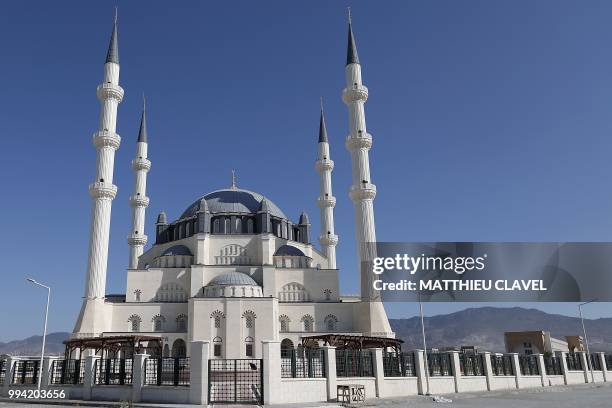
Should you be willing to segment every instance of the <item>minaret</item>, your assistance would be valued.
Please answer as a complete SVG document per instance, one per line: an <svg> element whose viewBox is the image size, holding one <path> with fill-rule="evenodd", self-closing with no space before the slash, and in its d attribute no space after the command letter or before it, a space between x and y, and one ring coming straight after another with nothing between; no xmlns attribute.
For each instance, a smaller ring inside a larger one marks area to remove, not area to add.
<svg viewBox="0 0 612 408"><path fill-rule="evenodd" d="M147 151L148 145L147 138L146 115L146 107L143 95L143 107L137 143L136 156L132 163L132 168L135 174L135 185L134 194L129 198L129 202L132 209L132 227L130 236L128 236L128 243L130 248L129 265L129 269L137 269L138 265L138 259L142 254L147 241L147 237L144 233L145 211L149 204L149 199L146 195L146 184L147 174L151 167L151 163L147 158Z"/></svg>
<svg viewBox="0 0 612 408"><path fill-rule="evenodd" d="M319 237L319 243L328 260L328 269L336 269L336 252L335 248L338 242L338 237L334 232L334 209L336 200L332 192L332 188L331 175L334 167L334 163L330 158L329 143L327 133L322 103L321 101L320 123L318 145L318 159L316 162L315 167L320 177L320 195L316 201L320 209L320 225L321 231Z"/></svg>
<svg viewBox="0 0 612 408"><path fill-rule="evenodd" d="M359 315L359 329L364 335L385 336L393 336L380 296L372 287L373 276L370 265L376 254L375 242L376 238L373 205L373 201L376 195L376 187L371 180L369 165L369 151L372 145L372 137L367 131L365 117L364 105L368 97L368 89L362 84L361 69L352 28L351 14L349 8L348 42L345 72L347 85L342 94L343 101L347 105L349 114L349 134L346 140L346 146L351 155L352 165L352 183L349 194L355 208L356 236L360 266L361 292L362 309Z"/></svg>
<svg viewBox="0 0 612 408"><path fill-rule="evenodd" d="M117 105L123 100L124 91L119 85L119 74L120 70L118 50L117 17L115 13L115 19L104 68L103 82L97 88L97 96L101 104L99 129L93 136L93 143L97 150L97 164L95 180L89 187L89 192L92 198L92 213L86 283L84 299L80 314L74 330L75 334L82 335L98 335L105 330L108 317L105 312L104 303L112 200L116 197L117 188L113 183L114 158L115 152L119 147L121 139L116 132Z"/></svg>

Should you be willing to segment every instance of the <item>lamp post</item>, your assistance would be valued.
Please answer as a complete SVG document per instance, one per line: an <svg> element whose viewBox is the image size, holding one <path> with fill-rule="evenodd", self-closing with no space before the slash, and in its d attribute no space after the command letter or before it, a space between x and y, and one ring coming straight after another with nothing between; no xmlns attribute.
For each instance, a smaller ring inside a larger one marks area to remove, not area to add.
<svg viewBox="0 0 612 408"><path fill-rule="evenodd" d="M42 284L31 278L26 278L27 281L33 284L47 289L47 300L45 312L44 326L42 342L42 346L38 377L38 384L37 388L40 394L41 383L42 377L42 373L43 361L45 349L47 326L48 314L50 298L51 289L49 286Z"/></svg>
<svg viewBox="0 0 612 408"><path fill-rule="evenodd" d="M429 374L428 369L429 369L428 364L427 348L426 343L426 339L424 323L424 318L423 307L420 296L420 291L418 297L420 316L421 321L422 337L424 353L424 369L426 384L426 391L425 395L429 396L430 394Z"/></svg>
<svg viewBox="0 0 612 408"><path fill-rule="evenodd" d="M588 340L583 317L582 312L582 306L592 303L596 301L596 299L593 299L593 300L579 304L578 307L585 341L587 358L587 364L590 368L591 378L593 383L594 383L594 379L593 366L590 355Z"/></svg>

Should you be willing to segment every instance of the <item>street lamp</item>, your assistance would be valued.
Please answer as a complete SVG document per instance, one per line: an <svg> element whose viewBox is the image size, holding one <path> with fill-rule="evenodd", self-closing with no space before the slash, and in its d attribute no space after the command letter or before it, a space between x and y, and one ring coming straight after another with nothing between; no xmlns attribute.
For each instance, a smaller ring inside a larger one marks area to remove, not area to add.
<svg viewBox="0 0 612 408"><path fill-rule="evenodd" d="M42 284L31 278L26 278L27 281L33 284L47 289L47 300L45 312L44 327L42 342L42 346L38 377L38 390L40 395L40 393L42 375L43 357L44 359L45 346L47 327L48 314L50 298L51 289L49 286Z"/></svg>
<svg viewBox="0 0 612 408"><path fill-rule="evenodd" d="M581 308L583 306L594 302L598 299L593 299L593 300L579 304L578 307L585 341L587 357L587 363L590 368L591 378L593 383L594 383L594 379L593 366L590 355L588 340Z"/></svg>
<svg viewBox="0 0 612 408"><path fill-rule="evenodd" d="M422 336L423 345L424 353L424 368L426 383L426 391L425 395L430 396L429 372L427 350L425 330L424 322L424 318L423 307L420 296L420 291L418 294L418 299L420 315L421 322Z"/></svg>

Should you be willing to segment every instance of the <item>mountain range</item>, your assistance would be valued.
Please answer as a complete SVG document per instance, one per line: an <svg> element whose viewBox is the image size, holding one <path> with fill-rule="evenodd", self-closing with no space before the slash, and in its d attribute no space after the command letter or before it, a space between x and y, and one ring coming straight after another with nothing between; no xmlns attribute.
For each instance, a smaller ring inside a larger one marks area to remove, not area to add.
<svg viewBox="0 0 612 408"><path fill-rule="evenodd" d="M567 335L582 335L582 327L579 318L546 313L536 309L527 309L518 307L510 308L483 307L469 309L449 314L425 317L425 325L428 347L475 346L480 350L504 352L504 331L549 330L552 337L563 339ZM612 318L601 318L597 319L584 319L591 352L599 351L612 352ZM390 323L397 336L405 341L404 350L422 348L422 341L420 321L418 317L403 319L390 319ZM4 343L0 342L0 354L36 356L40 354L42 336L33 336L22 340L17 340ZM70 336L66 331L47 334L46 354L61 354L65 351L62 342Z"/></svg>

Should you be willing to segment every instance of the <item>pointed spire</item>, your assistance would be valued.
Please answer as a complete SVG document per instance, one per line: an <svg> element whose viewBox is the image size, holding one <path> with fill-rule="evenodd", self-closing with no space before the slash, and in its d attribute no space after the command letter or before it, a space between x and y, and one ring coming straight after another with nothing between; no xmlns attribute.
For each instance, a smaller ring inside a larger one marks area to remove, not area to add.
<svg viewBox="0 0 612 408"><path fill-rule="evenodd" d="M137 142L140 142L147 143L147 137L146 116L146 101L143 93L143 107L142 111L140 127Z"/></svg>
<svg viewBox="0 0 612 408"><path fill-rule="evenodd" d="M106 63L112 62L118 64L119 64L118 40L117 27L117 8L115 8L115 15L113 29L108 49L106 59Z"/></svg>
<svg viewBox="0 0 612 408"><path fill-rule="evenodd" d="M359 60L356 45L355 40L352 29L352 24L351 11L349 6L348 11L348 37L347 58L346 65L350 64L355 63L359 64Z"/></svg>
<svg viewBox="0 0 612 408"><path fill-rule="evenodd" d="M320 143L325 142L323 143L328 143L328 138L326 128L325 120L324 116L323 107L322 96L321 98L321 102L320 121L319 138L318 142Z"/></svg>

